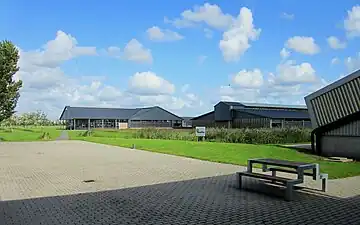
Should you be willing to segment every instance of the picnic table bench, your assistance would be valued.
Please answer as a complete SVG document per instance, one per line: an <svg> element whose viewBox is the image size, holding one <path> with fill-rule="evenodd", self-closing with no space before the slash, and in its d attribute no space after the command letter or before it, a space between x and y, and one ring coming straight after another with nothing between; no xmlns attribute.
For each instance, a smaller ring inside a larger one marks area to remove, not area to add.
<svg viewBox="0 0 360 225"><path fill-rule="evenodd" d="M259 179L264 180L268 180L276 184L280 184L286 187L285 195L285 199L289 201L292 200L293 191L295 185L299 184L304 183L304 176L309 176L313 178L313 180L322 180L322 191L327 191L327 185L328 175L320 173L319 165L315 163L309 163L292 161L275 159L267 158L262 158L258 159L248 159L247 171L239 172L237 173L239 185L240 189L242 186L242 177L245 176ZM271 171L273 173L271 175L253 172L253 164L262 164L262 172L267 172ZM297 178L295 179L276 176L278 172L289 173L293 174L297 174ZM310 170L312 172L306 172Z"/></svg>

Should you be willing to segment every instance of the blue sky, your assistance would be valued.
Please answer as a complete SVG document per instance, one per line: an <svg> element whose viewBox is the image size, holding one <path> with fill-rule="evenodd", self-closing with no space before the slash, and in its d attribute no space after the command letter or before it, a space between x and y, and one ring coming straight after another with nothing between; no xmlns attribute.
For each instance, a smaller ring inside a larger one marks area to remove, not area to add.
<svg viewBox="0 0 360 225"><path fill-rule="evenodd" d="M41 109L54 118L58 117L64 105L116 107L134 107L159 105L182 116L195 116L210 110L217 101L222 100L292 104L304 104L304 96L360 67L360 4L356 0L338 1L306 1L289 0L275 1L246 0L210 1L110 1L103 3L96 1L32 1L4 0L0 12L0 38L11 40L20 50L20 70L15 77L24 81L17 111L22 112Z"/></svg>

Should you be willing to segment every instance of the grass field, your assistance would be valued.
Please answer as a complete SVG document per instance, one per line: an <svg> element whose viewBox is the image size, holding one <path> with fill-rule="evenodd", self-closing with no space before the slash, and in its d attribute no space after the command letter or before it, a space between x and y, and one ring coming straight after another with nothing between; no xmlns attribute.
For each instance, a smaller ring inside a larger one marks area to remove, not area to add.
<svg viewBox="0 0 360 225"><path fill-rule="evenodd" d="M272 145L263 145L241 144L226 143L204 142L183 141L175 140L160 140L120 138L102 137L83 137L72 135L71 139L81 140L98 143L124 147L131 147L134 143L137 149L175 155L211 161L245 166L249 158L261 158L266 157L289 160L298 161L318 163L320 164L320 168L323 173L328 173L331 179L360 175L360 163L356 162L348 163L342 163L325 161L322 157L316 156L309 154L301 153L297 151Z"/></svg>
<svg viewBox="0 0 360 225"><path fill-rule="evenodd" d="M26 128L17 127L12 129L8 128L0 128L0 139L3 141L35 141L50 140L54 140L58 137L59 137L62 131L56 127L44 127L42 128L38 127ZM46 133L45 135L43 134Z"/></svg>

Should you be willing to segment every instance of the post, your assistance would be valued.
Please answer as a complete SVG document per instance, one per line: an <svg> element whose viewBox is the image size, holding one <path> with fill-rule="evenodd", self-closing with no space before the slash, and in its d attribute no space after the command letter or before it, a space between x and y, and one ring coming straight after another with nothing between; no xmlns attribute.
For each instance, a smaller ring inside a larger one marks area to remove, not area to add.
<svg viewBox="0 0 360 225"><path fill-rule="evenodd" d="M252 161L250 160L248 160L247 168L247 172L250 172L251 174L252 170Z"/></svg>
<svg viewBox="0 0 360 225"><path fill-rule="evenodd" d="M102 119L102 128L104 128L104 119Z"/></svg>
<svg viewBox="0 0 360 225"><path fill-rule="evenodd" d="M90 119L88 119L88 130L90 130Z"/></svg>
<svg viewBox="0 0 360 225"><path fill-rule="evenodd" d="M77 129L76 128L76 119L73 119L73 130Z"/></svg>
<svg viewBox="0 0 360 225"><path fill-rule="evenodd" d="M272 128L272 119L270 119L270 128Z"/></svg>

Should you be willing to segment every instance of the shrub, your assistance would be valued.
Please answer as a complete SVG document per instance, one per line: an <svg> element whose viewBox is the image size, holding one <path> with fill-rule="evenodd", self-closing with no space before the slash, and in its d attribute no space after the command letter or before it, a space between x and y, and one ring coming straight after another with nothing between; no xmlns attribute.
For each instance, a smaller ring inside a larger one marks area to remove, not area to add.
<svg viewBox="0 0 360 225"><path fill-rule="evenodd" d="M213 142L241 143L258 144L276 144L295 143L299 143L310 142L311 129L291 128L279 128L269 129L265 128L259 129L250 129L246 128L240 129L212 128L207 128L205 140ZM184 140L193 141L197 139L194 130L190 131L175 131L171 130L150 128L140 129L132 135L133 138L150 139Z"/></svg>
<svg viewBox="0 0 360 225"><path fill-rule="evenodd" d="M91 130L87 130L83 132L81 132L77 135L80 136L85 137L92 136L93 136L94 132Z"/></svg>
<svg viewBox="0 0 360 225"><path fill-rule="evenodd" d="M49 132L43 132L39 138L41 140L50 140L51 138Z"/></svg>

